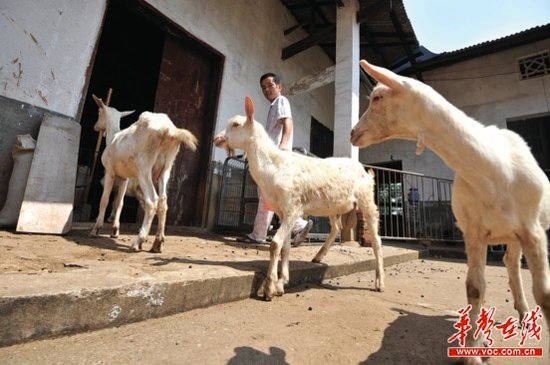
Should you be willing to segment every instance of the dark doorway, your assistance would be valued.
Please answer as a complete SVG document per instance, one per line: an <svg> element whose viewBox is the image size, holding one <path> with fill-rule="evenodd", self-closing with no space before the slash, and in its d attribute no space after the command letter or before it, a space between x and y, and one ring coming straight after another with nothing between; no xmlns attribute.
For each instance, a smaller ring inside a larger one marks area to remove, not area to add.
<svg viewBox="0 0 550 365"><path fill-rule="evenodd" d="M325 158L333 156L334 134L331 130L312 117L311 119L310 140L310 152L318 157Z"/></svg>
<svg viewBox="0 0 550 365"><path fill-rule="evenodd" d="M114 89L110 105L120 110L136 110L135 113L121 120L121 128L126 128L135 121L141 112L153 109L162 53L164 36L163 32L145 19L127 8L120 1L111 1L108 7L92 70L91 76L81 118L82 134L80 143L79 164L88 166L92 165L98 133L92 129L97 119L98 109L91 96L94 94L105 99L109 88ZM105 146L103 140L99 153L87 201L91 206L90 217L80 217L84 220L93 219L97 216L102 189L100 181L104 174L104 170L100 160L101 154ZM135 222L139 204L135 198L125 197L124 207L121 217L121 222Z"/></svg>
<svg viewBox="0 0 550 365"><path fill-rule="evenodd" d="M176 126L187 128L200 139L197 154L182 149L178 155L172 171L169 188L167 224L188 225L200 225L201 221L208 162L210 158L211 144L221 77L222 57L185 33L182 29L171 23L160 14L136 1L110 1L105 17L102 31L93 65L81 119L82 131L79 159L79 165L91 166L97 139L93 126L97 118L97 107L91 97L92 93L104 98L109 88L114 89L110 105L120 110L137 110L134 114L121 120L121 129L136 121L142 111L151 111L168 114ZM102 143L87 202L92 207L89 216L80 220L93 220L97 216L102 189L100 182L104 172L100 159L104 147ZM125 204L121 218L121 222L135 222L139 205L134 198L125 197ZM200 64L202 74L208 74L207 81L191 84L180 81L198 73L191 65ZM173 200L183 192L185 198ZM172 60L178 62L167 67ZM189 93L191 87L198 92Z"/></svg>

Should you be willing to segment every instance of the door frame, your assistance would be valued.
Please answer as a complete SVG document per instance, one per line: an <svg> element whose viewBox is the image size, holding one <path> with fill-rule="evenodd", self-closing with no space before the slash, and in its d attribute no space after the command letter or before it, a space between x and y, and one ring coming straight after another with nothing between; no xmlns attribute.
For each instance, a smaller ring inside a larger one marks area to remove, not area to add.
<svg viewBox="0 0 550 365"><path fill-rule="evenodd" d="M211 46L194 36L182 26L169 18L157 9L143 0L118 0L130 10L145 18L164 32L174 36L191 47L203 53L210 58L215 66L212 77L215 81L211 88L208 96L209 104L206 119L212 122L212 127L210 131L205 131L203 141L212 141L214 134L218 113L219 101L221 90L225 60L225 56ZM197 197L195 217L195 226L204 226L205 215L204 212L208 210L207 204L209 200L206 195L210 193L208 185L210 180L212 153L213 148L211 143L203 143L198 153L202 154L204 161L208 161L208 166L203 170L197 190ZM112 0L107 0L107 2L103 16L101 20L101 26L96 39L92 56L86 74L86 78L77 115L77 121L82 117L83 110L91 78L101 37L105 24L107 12Z"/></svg>

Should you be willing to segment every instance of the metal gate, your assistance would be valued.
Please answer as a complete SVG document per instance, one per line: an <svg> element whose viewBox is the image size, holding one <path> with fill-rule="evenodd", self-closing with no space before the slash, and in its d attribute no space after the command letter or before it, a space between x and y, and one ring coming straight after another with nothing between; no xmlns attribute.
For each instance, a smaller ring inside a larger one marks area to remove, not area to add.
<svg viewBox="0 0 550 365"><path fill-rule="evenodd" d="M462 235L456 226L451 208L452 180L430 177L416 173L365 165L366 168L375 170L375 200L379 208L380 220L380 236L384 239L441 241L462 241ZM229 157L224 161L218 209L216 216L216 231L221 232L248 233L252 231L258 202L257 187L250 175L245 161L238 157ZM315 222L308 238L323 240L330 231L330 226L326 217L309 217Z"/></svg>
<svg viewBox="0 0 550 365"><path fill-rule="evenodd" d="M237 157L227 157L223 165L222 172L221 188L219 195L219 204L216 216L216 230L220 232L229 232L248 233L252 231L258 203L257 187L249 173L248 166L244 159Z"/></svg>
<svg viewBox="0 0 550 365"><path fill-rule="evenodd" d="M375 199L379 209L380 219L380 234L383 239L405 239L439 241L462 241L462 234L456 226L451 207L452 187L452 180L431 177L416 173L365 165L375 171L376 194Z"/></svg>

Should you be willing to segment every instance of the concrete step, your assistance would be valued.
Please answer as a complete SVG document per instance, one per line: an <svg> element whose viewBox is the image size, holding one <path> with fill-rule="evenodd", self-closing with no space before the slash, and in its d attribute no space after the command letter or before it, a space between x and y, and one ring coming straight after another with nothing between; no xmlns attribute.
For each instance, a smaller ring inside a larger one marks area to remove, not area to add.
<svg viewBox="0 0 550 365"><path fill-rule="evenodd" d="M27 340L98 329L167 315L254 296L267 270L270 246L239 244L233 238L199 233L168 232L163 254L130 253L127 248L134 235L127 233L116 240L106 237L88 238L84 230L68 236L20 235L0 231L0 248L13 255L6 258L0 256L0 263L21 260L0 273L0 345L4 346ZM301 284L374 269L374 256L371 248L360 247L355 241L332 246L323 264L310 263L320 246L308 246L292 247L291 254L289 287ZM419 245L399 246L388 244L383 247L385 265L387 266L424 257L428 252ZM34 268L13 271L18 266L22 267L38 263Z"/></svg>

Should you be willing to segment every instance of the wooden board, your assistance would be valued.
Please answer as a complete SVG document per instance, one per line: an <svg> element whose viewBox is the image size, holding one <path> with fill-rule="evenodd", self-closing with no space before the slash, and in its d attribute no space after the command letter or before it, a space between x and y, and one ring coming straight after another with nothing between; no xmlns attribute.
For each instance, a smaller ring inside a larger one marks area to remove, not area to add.
<svg viewBox="0 0 550 365"><path fill-rule="evenodd" d="M192 132L199 140L198 148L196 153L182 149L176 158L168 186L168 204L167 225L197 225L201 223L208 163L210 159L214 126L215 104L218 86L217 75L218 64L213 58L196 47L191 46L175 36L167 35L166 37L155 101L155 111L168 114L176 126L180 128L185 128Z"/></svg>
<svg viewBox="0 0 550 365"><path fill-rule="evenodd" d="M67 118L46 114L40 130L35 150L17 226L17 232L60 234L67 233L71 229L79 144L81 125Z"/></svg>

